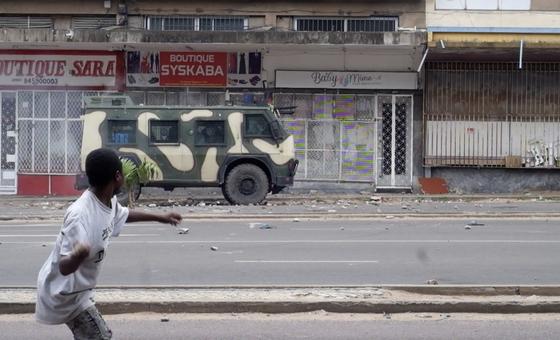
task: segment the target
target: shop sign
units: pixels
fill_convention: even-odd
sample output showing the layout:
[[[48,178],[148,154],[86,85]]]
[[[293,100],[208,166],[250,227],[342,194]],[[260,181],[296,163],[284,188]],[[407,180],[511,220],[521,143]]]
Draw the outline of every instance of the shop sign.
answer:
[[[62,89],[91,89],[96,90],[117,89],[124,74],[119,53],[107,51],[82,51],[8,50],[0,51],[0,87],[7,88]]]
[[[276,88],[309,88],[332,89],[395,89],[412,90],[418,88],[417,73],[413,72],[347,72],[325,71],[288,71],[278,70],[276,73]]]
[[[128,87],[190,86],[195,87],[219,87],[242,88],[262,88],[265,80],[261,73],[262,65],[262,56],[260,52],[182,52],[132,51],[127,53],[127,73],[126,82]]]
[[[160,86],[190,86],[213,87],[225,87],[227,82],[227,53],[215,52],[160,52]]]

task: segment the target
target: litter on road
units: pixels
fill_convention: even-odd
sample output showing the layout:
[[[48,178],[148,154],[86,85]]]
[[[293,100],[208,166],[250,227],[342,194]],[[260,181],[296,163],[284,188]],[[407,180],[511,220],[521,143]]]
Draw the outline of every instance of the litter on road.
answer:
[[[210,249],[213,251],[217,251],[218,249],[219,248],[215,246],[211,246]]]
[[[265,223],[250,223],[249,226],[250,229],[255,229],[255,228],[267,230],[269,229],[273,229],[277,228],[269,224]]]
[[[178,228],[178,234],[185,234],[189,233],[189,230],[191,229],[187,228]]]
[[[485,226],[485,224],[484,223],[480,223],[475,220],[472,221],[467,224],[467,225],[472,227],[473,226]]]

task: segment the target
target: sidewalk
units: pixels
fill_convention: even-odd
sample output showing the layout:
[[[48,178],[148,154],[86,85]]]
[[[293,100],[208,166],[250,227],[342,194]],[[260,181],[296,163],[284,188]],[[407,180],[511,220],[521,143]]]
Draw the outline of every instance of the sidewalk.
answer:
[[[499,218],[503,217],[518,218],[560,218],[560,193],[536,193],[517,195],[451,195],[433,196],[409,194],[378,194],[366,192],[358,193],[335,193],[314,191],[305,193],[270,195],[266,203],[258,206],[230,206],[216,189],[209,189],[170,194],[162,191],[148,192],[137,201],[135,208],[150,211],[162,212],[167,211],[175,211],[181,214],[187,219],[254,219],[299,218],[319,219],[326,218],[471,218]],[[23,220],[61,220],[67,207],[77,198],[73,197],[38,197],[0,196],[0,221]]]
[[[479,286],[475,287],[457,286],[444,286],[438,287],[375,286],[371,287],[298,287],[271,288],[261,287],[192,288],[168,287],[144,288],[96,288],[96,302],[103,314],[116,314],[145,312],[168,313],[295,313],[321,310],[337,313],[410,313],[556,313],[560,312],[560,287],[528,287],[518,286],[504,287]],[[0,314],[34,313],[35,290],[28,288],[1,288],[0,293]]]

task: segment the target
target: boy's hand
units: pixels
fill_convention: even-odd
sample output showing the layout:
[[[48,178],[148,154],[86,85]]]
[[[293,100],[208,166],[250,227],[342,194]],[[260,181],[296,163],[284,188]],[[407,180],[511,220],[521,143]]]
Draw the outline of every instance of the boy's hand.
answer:
[[[72,254],[73,257],[79,260],[82,260],[88,257],[90,252],[90,246],[86,244],[82,243],[77,243],[74,247]]]
[[[163,215],[162,216],[161,222],[170,224],[174,226],[178,224],[182,221],[182,218],[180,214],[173,212],[168,213]]]

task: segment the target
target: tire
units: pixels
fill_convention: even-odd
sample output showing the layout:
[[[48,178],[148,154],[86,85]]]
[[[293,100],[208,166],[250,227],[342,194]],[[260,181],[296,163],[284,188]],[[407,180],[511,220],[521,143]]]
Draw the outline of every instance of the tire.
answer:
[[[129,206],[129,200],[128,191],[130,190],[123,185],[121,192],[117,194],[117,199],[119,203],[123,206]],[[141,191],[141,186],[136,185],[132,188],[133,192],[134,199],[136,200],[140,197]]]
[[[230,204],[237,205],[260,204],[265,198],[269,191],[269,180],[267,174],[258,166],[251,164],[242,164],[233,168],[227,175],[222,190],[226,199]]]

